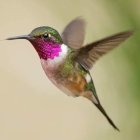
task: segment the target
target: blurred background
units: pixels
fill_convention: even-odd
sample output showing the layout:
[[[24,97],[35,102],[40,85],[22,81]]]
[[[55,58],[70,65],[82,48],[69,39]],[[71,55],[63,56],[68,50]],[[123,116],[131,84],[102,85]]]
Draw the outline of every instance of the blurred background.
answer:
[[[140,0],[105,0],[76,0],[62,0],[58,1],[52,0],[0,0],[0,68],[0,140],[91,140],[95,139],[114,140],[139,140],[140,138],[140,69],[140,38],[139,40],[140,32]],[[46,77],[41,67],[39,58],[37,54],[30,43],[25,40],[8,41],[2,40],[5,38],[17,35],[28,34],[33,28],[44,25],[51,26],[55,28],[61,33],[66,24],[78,16],[81,16],[85,18],[87,22],[87,28],[85,44],[121,31],[130,30],[128,29],[135,30],[135,34],[119,47],[103,57],[95,65],[91,72],[96,88],[99,97],[104,107],[109,115],[119,128],[122,131],[119,133],[112,128],[101,113],[87,100],[81,97],[77,98],[68,97],[56,88]]]

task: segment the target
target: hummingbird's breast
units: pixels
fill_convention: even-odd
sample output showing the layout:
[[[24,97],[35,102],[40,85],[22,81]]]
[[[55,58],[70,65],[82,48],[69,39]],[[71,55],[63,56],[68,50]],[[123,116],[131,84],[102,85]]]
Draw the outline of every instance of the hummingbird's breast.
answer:
[[[42,58],[41,59],[41,64],[43,68],[43,69],[50,80],[55,84],[59,79],[58,77],[61,77],[59,76],[61,73],[61,66],[64,64],[68,54],[68,47],[66,45],[62,44],[61,46],[61,50],[62,50],[57,57],[53,58],[54,59],[49,58],[46,60]]]
[[[63,45],[62,48],[62,53],[57,57],[52,60],[50,59],[46,59],[48,60],[41,59],[41,63],[44,70],[47,76],[53,84],[63,91],[65,93],[68,95],[73,96],[79,96],[84,92],[85,92],[87,85],[87,83],[91,81],[91,78],[89,74],[81,67],[79,67],[80,65],[76,62],[74,62],[70,54],[69,52],[68,54],[68,50],[66,45]]]
[[[59,54],[59,56],[58,56],[53,59],[48,58],[47,60],[46,60],[42,58],[41,59],[41,64],[44,71],[47,76],[52,83],[60,89],[66,93],[68,93],[69,95],[69,93],[68,89],[66,92],[66,88],[64,91],[64,85],[63,87],[65,79],[62,74],[62,71],[64,70],[61,69],[65,63],[66,61],[66,59],[68,55],[68,47],[66,45],[62,44],[61,46],[61,50],[62,50]]]

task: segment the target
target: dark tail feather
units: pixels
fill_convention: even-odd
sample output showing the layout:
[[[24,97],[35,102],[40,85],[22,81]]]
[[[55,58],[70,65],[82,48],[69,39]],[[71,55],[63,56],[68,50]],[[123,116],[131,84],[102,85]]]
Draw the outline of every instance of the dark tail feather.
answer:
[[[98,104],[96,104],[93,102],[95,106],[99,109],[106,118],[108,121],[112,126],[112,127],[118,131],[120,131],[114,123],[107,114],[103,107],[102,107],[100,103]]]

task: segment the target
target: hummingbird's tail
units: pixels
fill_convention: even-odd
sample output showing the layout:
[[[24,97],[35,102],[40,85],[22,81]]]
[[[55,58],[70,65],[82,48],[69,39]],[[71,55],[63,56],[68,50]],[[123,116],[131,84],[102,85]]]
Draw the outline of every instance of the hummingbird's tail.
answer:
[[[90,100],[102,113],[106,118],[110,124],[115,130],[120,131],[118,128],[107,114],[103,107],[102,106],[100,102],[97,94],[96,91],[93,81],[93,80],[89,83],[87,83],[91,85],[90,86],[88,85],[89,86],[89,90],[85,92],[82,93],[82,96]]]
[[[107,114],[106,112],[100,103],[96,104],[94,101],[93,103],[102,113],[106,118],[110,124],[111,124],[113,128],[119,131],[120,131],[118,128]]]

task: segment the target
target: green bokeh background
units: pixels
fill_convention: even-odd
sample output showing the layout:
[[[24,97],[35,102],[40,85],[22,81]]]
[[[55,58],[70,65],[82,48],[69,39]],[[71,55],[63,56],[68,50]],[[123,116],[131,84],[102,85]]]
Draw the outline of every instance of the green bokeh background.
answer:
[[[38,26],[47,25],[54,27],[61,33],[67,23],[76,17],[81,16],[87,20],[87,27],[85,44],[118,32],[128,30],[135,30],[134,35],[119,47],[103,57],[96,64],[91,72],[99,97],[102,103],[109,114],[121,131],[120,134],[112,129],[104,118],[91,103],[82,98],[71,98],[66,96],[53,86],[45,76],[42,69],[37,55],[31,46],[31,44],[26,41],[15,41],[11,42],[5,41],[0,41],[0,86],[0,140],[32,140],[43,140],[47,139],[52,140],[94,140],[92,139],[101,140],[101,139],[108,140],[140,140],[139,130],[140,131],[140,79],[140,38],[139,40],[140,32],[140,1],[138,0],[86,0],[62,0],[58,1],[50,0],[6,0],[4,1],[0,0],[1,3],[0,8],[1,25],[0,30],[0,38],[29,33],[34,28]]]

